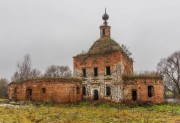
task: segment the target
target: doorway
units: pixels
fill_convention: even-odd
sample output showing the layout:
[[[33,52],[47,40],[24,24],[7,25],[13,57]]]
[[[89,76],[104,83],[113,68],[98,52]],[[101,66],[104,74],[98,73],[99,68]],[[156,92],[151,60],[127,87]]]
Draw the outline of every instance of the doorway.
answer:
[[[99,100],[99,97],[98,90],[94,90],[94,100]]]
[[[27,90],[26,88],[27,99],[31,99],[32,97],[32,89],[28,88]]]
[[[137,100],[137,91],[136,90],[132,90],[132,100],[135,101]]]

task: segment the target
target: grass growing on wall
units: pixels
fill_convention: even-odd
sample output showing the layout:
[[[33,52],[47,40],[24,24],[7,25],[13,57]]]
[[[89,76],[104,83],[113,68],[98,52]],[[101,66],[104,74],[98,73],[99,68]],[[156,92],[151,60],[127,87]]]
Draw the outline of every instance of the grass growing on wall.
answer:
[[[126,106],[121,104],[105,103],[96,103],[82,102],[78,104],[59,104],[55,105],[51,103],[38,105],[38,106],[33,105],[29,106],[25,106],[19,107],[20,106],[12,107],[0,107],[0,122],[7,123],[35,123],[46,123],[44,122],[53,123],[61,122],[64,123],[92,123],[90,122],[99,123],[110,123],[108,122],[117,123],[123,122],[128,123],[160,123],[158,122],[165,123],[172,123],[176,122],[179,123],[180,121],[180,105],[174,105],[166,104],[156,105],[145,107],[136,107],[130,108]]]

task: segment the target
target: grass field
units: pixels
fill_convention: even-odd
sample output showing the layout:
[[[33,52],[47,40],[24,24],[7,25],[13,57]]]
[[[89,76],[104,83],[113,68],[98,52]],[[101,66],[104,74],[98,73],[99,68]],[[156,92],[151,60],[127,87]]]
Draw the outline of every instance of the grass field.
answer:
[[[0,123],[180,123],[180,105],[174,105],[166,104],[156,105],[145,107],[140,107],[136,106],[132,108],[129,107],[121,104],[105,103],[96,103],[82,102],[78,104],[41,104],[37,106],[33,104],[32,105],[24,106],[7,106],[5,107],[1,106],[0,109]]]

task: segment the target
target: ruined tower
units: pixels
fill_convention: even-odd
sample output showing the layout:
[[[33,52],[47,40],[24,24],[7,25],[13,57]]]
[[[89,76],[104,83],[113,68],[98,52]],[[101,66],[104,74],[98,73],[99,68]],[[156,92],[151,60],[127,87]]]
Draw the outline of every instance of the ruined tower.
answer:
[[[105,12],[102,17],[103,21],[104,21],[102,25],[100,27],[100,38],[94,42],[94,43],[90,48],[87,53],[81,54],[76,55],[74,58],[74,77],[78,77],[83,79],[82,85],[83,97],[84,99],[99,100],[111,100],[117,102],[123,99],[123,86],[122,75],[125,74],[131,74],[133,71],[133,62],[131,58],[124,53],[121,47],[117,42],[112,39],[111,38],[111,28],[108,24],[107,20],[109,19],[109,15],[107,14],[105,9]]]

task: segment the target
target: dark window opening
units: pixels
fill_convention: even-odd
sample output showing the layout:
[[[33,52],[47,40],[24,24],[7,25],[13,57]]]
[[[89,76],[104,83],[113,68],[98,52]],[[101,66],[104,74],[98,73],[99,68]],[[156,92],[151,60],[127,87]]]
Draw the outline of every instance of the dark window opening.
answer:
[[[137,91],[136,90],[132,90],[132,100],[135,101],[137,100]]]
[[[82,90],[83,96],[86,96],[86,87],[83,87]]]
[[[106,75],[110,75],[111,73],[110,66],[107,66],[106,69]]]
[[[106,88],[106,95],[109,96],[111,95],[111,89],[108,85]]]
[[[152,86],[148,86],[148,97],[150,97],[154,96],[154,87]]]
[[[86,68],[82,69],[83,77],[86,77],[86,69],[84,69]]]
[[[98,76],[98,68],[96,68],[98,67],[94,68],[94,76]]]
[[[46,89],[44,88],[42,88],[42,93],[46,93]]]
[[[77,89],[77,94],[81,93],[80,92],[80,88],[79,87],[75,88]]]
[[[103,33],[103,37],[105,34],[105,29],[102,29]]]

